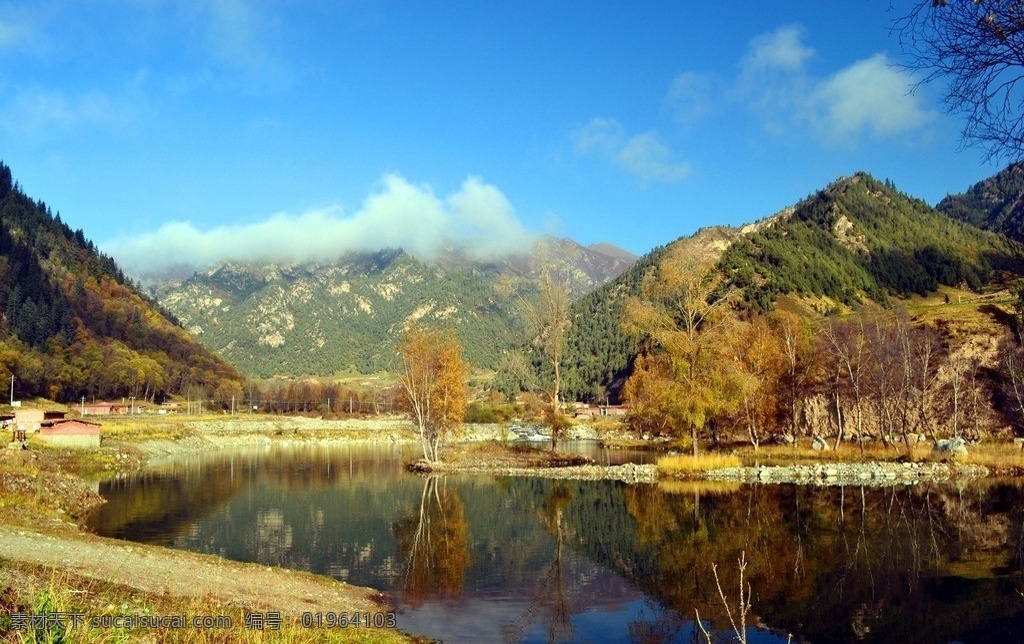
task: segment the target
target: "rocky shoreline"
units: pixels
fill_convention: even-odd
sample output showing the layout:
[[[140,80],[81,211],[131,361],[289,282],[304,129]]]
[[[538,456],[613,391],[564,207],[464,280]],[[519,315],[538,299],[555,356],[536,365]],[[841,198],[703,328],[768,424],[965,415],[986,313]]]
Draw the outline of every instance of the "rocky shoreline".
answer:
[[[397,418],[367,420],[357,419],[330,420],[298,417],[256,419],[237,417],[224,419],[191,421],[185,424],[192,434],[177,440],[165,439],[150,440],[133,444],[143,458],[135,467],[169,456],[230,448],[263,445],[331,444],[360,442],[374,444],[416,444],[418,440],[408,420]],[[980,479],[992,474],[985,466],[947,462],[829,462],[802,465],[763,465],[716,469],[678,477],[723,482],[828,486],[864,485],[877,487]],[[463,462],[446,462],[419,469],[420,473],[467,474],[489,474],[499,476],[528,476],[562,479],[593,480],[616,480],[631,484],[656,482],[661,478],[656,465],[633,465],[604,466],[591,464],[556,467],[533,466],[523,467],[510,462],[471,459]],[[468,425],[460,437],[460,444],[509,441],[512,437],[508,428],[495,424]],[[578,440],[597,439],[594,428],[583,426],[570,438]]]
[[[420,474],[487,474],[497,476],[527,476],[557,479],[588,480],[617,480],[628,484],[647,483],[656,483],[659,479],[659,473],[656,465],[623,464],[614,466],[580,465],[561,467],[520,467],[479,463],[468,464],[454,463],[436,463],[425,469],[417,469]]]
[[[988,476],[990,472],[986,467],[978,465],[947,463],[889,462],[867,462],[863,463],[822,463],[810,465],[764,466],[725,468],[704,472],[700,478],[713,481],[772,484],[794,484],[824,486],[845,486],[850,485],[880,487],[948,482],[955,480],[972,480]]]

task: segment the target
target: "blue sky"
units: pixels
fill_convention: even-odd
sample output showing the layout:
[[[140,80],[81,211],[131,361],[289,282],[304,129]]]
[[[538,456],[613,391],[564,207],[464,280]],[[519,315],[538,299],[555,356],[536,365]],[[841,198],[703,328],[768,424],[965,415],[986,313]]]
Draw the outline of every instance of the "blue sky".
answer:
[[[938,86],[907,93],[912,80],[896,66],[902,54],[890,27],[907,3],[885,0],[841,2],[473,2],[106,0],[0,2],[0,156],[23,187],[140,277],[176,265],[197,267],[220,258],[326,258],[351,249],[402,245],[426,256],[448,244],[463,244],[483,255],[519,248],[540,232],[570,237],[582,243],[611,241],[639,255],[708,224],[743,224],[772,214],[842,176],[862,169],[932,203],[998,171],[977,149],[959,150],[961,121],[943,113]]]

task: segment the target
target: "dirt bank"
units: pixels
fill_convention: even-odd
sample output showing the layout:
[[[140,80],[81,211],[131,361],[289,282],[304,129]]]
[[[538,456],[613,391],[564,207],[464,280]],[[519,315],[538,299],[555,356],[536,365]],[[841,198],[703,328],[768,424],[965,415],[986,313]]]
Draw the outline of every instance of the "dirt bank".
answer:
[[[109,539],[83,533],[45,533],[0,526],[0,559],[44,566],[88,578],[98,579],[130,588],[142,593],[158,595],[169,594],[179,597],[209,599],[218,604],[264,611],[278,611],[287,616],[298,617],[303,612],[378,611],[387,610],[386,597],[374,590],[349,585],[331,578],[271,567],[233,562],[219,557]]]
[[[32,610],[40,593],[53,592],[55,575],[61,579],[57,585],[76,603],[76,609],[91,614],[131,616],[164,610],[183,610],[210,615],[234,614],[237,620],[248,611],[279,612],[286,624],[306,612],[319,613],[359,612],[377,614],[390,610],[386,597],[374,589],[353,586],[331,578],[296,571],[231,561],[220,557],[104,538],[84,531],[80,526],[89,512],[104,501],[96,491],[96,484],[71,471],[133,469],[142,463],[132,444],[108,444],[98,450],[77,452],[32,445],[26,450],[0,449],[0,606],[5,614]],[[394,631],[378,632],[389,641],[405,639]],[[0,639],[5,641],[4,624],[0,618]],[[161,637],[182,636],[166,631]]]

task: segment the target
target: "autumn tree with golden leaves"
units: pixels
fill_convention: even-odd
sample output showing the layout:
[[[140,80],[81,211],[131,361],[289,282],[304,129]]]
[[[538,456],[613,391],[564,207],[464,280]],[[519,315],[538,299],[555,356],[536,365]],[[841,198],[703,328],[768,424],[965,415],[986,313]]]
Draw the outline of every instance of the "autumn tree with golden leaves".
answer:
[[[462,424],[466,406],[468,366],[463,359],[461,344],[452,332],[413,323],[403,335],[398,348],[403,363],[399,382],[402,404],[416,425],[425,459],[431,463],[438,462],[440,444]]]
[[[677,246],[643,282],[644,298],[631,298],[626,305],[628,331],[640,338],[645,358],[634,363],[634,371],[624,389],[624,398],[632,408],[630,422],[636,427],[663,425],[672,433],[690,435],[694,456],[698,453],[699,434],[711,420],[720,414],[737,410],[750,386],[750,379],[744,372],[739,360],[737,324],[730,305],[736,291],[725,283],[712,258],[704,257]]]

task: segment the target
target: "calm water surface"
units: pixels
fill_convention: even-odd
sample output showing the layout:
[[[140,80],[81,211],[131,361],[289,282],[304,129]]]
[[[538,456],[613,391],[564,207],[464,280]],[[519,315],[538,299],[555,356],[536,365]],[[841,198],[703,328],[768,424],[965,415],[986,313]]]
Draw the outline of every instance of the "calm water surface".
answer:
[[[420,477],[403,472],[402,461],[415,452],[396,446],[339,445],[327,447],[264,447],[170,459],[139,475],[102,483],[100,493],[110,501],[89,519],[93,530],[104,535],[313,572],[392,593],[398,606],[398,626],[404,630],[448,641],[687,642],[692,637],[694,610],[725,637],[731,630],[715,585],[712,564],[735,611],[741,554],[747,560],[744,582],[752,591],[750,642],[783,642],[788,632],[799,642],[953,642],[1024,641],[1024,494],[1015,482],[992,482],[965,489],[935,486],[879,489],[664,484],[629,486],[614,482],[564,482],[527,478],[482,476]],[[594,452],[604,463],[640,456]]]

